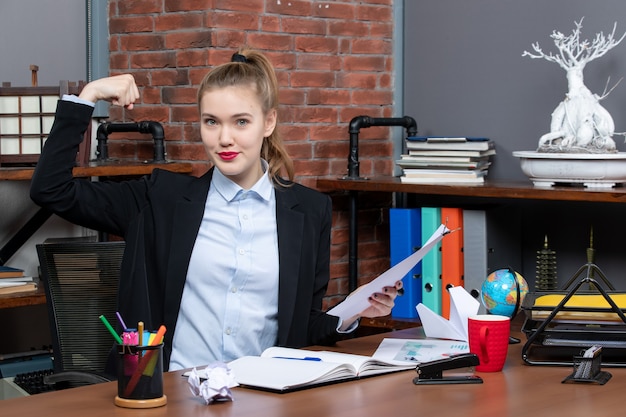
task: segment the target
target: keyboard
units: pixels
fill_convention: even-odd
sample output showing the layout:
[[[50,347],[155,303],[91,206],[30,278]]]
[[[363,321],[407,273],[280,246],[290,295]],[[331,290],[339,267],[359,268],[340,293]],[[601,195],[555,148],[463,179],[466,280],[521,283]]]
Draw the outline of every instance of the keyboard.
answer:
[[[47,369],[43,370],[40,370],[17,374],[14,377],[13,382],[29,394],[31,395],[54,390],[54,385],[46,385],[43,381],[44,377],[53,373],[53,369]]]

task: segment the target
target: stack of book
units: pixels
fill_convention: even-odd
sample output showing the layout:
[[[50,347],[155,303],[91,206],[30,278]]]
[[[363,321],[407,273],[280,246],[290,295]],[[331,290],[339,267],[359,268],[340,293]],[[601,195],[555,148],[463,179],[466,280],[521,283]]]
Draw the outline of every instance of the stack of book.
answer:
[[[494,144],[489,138],[459,137],[410,137],[406,139],[407,154],[403,154],[396,162],[404,171],[400,181],[410,183],[465,183],[478,184],[483,183],[488,171],[491,156],[496,154]]]
[[[5,266],[0,266],[0,294],[9,294],[28,291],[32,291],[37,289],[37,284],[33,277],[25,276],[22,269]]]

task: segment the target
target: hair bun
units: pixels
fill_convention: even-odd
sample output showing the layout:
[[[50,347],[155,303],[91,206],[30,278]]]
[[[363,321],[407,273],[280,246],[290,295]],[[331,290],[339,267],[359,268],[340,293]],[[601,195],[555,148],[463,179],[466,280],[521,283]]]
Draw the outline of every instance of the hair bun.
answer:
[[[234,53],[231,58],[231,62],[237,62],[248,63],[248,61],[246,57],[245,56],[238,53]]]

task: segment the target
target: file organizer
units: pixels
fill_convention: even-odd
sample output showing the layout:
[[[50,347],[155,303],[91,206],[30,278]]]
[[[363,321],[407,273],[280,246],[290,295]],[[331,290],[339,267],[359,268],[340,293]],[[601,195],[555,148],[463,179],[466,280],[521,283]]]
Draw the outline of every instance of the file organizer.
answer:
[[[395,265],[421,248],[422,241],[421,220],[421,210],[418,208],[391,208],[389,212],[390,234],[390,258],[391,266]],[[401,318],[417,318],[417,314],[416,305],[421,302],[422,298],[421,280],[422,266],[421,261],[402,279],[404,288],[404,294],[396,298],[394,307],[392,309],[392,317]]]
[[[579,281],[567,292],[554,292],[532,293],[527,295],[522,306],[526,318],[522,329],[528,338],[522,349],[522,360],[531,365],[543,365],[572,366],[581,350],[594,346],[600,346],[603,352],[601,366],[618,367],[626,367],[626,294],[615,292],[613,287],[595,265],[587,265],[578,271],[587,271],[587,275]],[[553,303],[545,302],[546,298],[557,301]],[[600,276],[603,282],[596,281],[595,276]],[[604,287],[609,287],[609,293]]]

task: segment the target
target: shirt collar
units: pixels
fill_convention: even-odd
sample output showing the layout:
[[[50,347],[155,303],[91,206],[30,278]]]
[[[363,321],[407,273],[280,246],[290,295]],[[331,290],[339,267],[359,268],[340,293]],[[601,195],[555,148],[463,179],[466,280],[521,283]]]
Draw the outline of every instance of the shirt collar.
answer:
[[[237,184],[222,174],[216,167],[212,177],[212,185],[226,201],[232,201],[244,194],[257,195],[261,200],[269,201],[272,195],[273,187],[272,183],[269,177],[268,170],[269,164],[263,159],[261,159],[262,167],[264,173],[260,179],[248,190],[245,190]]]

